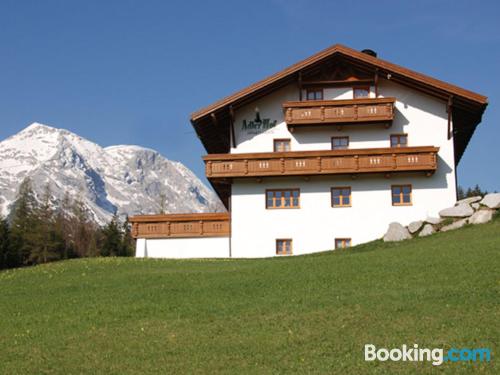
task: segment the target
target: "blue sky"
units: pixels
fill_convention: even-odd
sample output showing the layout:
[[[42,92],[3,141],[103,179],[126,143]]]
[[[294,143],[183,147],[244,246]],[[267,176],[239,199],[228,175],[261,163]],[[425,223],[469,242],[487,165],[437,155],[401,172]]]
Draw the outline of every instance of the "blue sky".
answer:
[[[0,140],[13,134],[35,121],[71,130],[104,146],[116,144],[135,144],[156,149],[169,158],[181,161],[202,178],[204,173],[201,157],[205,152],[189,123],[189,113],[335,43],[341,43],[356,49],[370,48],[376,50],[382,58],[488,96],[490,104],[459,166],[459,184],[469,186],[477,183],[489,190],[500,190],[500,115],[497,103],[500,98],[498,71],[500,64],[500,2],[494,1],[338,1],[208,1],[54,0],[34,1],[0,0]]]

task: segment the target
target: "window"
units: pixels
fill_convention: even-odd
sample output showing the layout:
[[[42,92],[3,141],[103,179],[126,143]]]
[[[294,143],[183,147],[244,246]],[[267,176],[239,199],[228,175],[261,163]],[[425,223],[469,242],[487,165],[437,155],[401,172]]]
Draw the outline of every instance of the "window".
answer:
[[[351,247],[351,239],[349,238],[336,238],[335,241],[335,249],[339,249]]]
[[[266,209],[293,208],[299,208],[300,202],[300,189],[277,189],[275,190],[266,190]]]
[[[274,139],[274,152],[283,152],[290,151],[291,149],[290,143],[290,139]]]
[[[276,254],[279,255],[291,255],[292,253],[292,239],[277,239],[276,242]]]
[[[390,136],[390,139],[391,147],[406,147],[408,144],[408,138],[407,134],[394,134]]]
[[[354,99],[359,98],[368,98],[370,94],[370,87],[366,86],[368,87],[353,87],[353,97]]]
[[[412,186],[410,185],[394,185],[391,187],[392,193],[392,205],[395,206],[412,205]]]
[[[323,89],[307,89],[306,92],[306,100],[323,100]]]
[[[332,150],[338,150],[347,149],[349,145],[349,137],[332,137],[331,140]]]
[[[331,200],[332,207],[350,207],[351,205],[351,188],[349,187],[335,187],[331,189],[331,196],[332,202]]]

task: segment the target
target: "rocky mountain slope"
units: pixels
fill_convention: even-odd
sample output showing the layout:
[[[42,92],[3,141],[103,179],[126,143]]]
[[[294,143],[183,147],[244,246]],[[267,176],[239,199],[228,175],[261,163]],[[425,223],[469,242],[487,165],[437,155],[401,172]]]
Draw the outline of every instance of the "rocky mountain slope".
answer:
[[[179,162],[171,161],[153,150],[137,146],[113,146],[104,148],[69,131],[35,123],[15,135],[8,138],[0,143],[0,214],[7,216],[15,199],[20,184],[27,176],[31,178],[36,195],[41,197],[48,183],[55,202],[61,202],[66,193],[73,199],[78,197],[97,223],[103,224],[108,221],[116,211],[120,215],[152,214],[160,212],[162,205],[168,213],[183,212],[204,212],[223,211],[224,208],[213,191],[207,188],[192,172]]]

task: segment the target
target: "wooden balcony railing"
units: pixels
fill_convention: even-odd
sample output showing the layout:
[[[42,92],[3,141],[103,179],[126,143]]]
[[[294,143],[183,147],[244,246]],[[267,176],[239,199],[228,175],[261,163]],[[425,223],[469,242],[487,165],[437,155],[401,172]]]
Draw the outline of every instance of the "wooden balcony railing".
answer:
[[[212,154],[204,157],[206,165],[206,175],[209,179],[220,178],[301,175],[305,176],[314,175],[343,174],[371,173],[380,172],[388,173],[397,172],[423,171],[430,175],[437,169],[437,153],[440,148],[428,146],[420,147],[334,150],[242,154]]]
[[[294,127],[306,126],[356,124],[357,123],[383,123],[387,126],[391,126],[394,115],[394,108],[395,98],[367,98],[363,99],[343,100],[307,101],[286,102],[282,104],[285,112],[285,120],[288,126],[292,131]]]
[[[175,238],[198,237],[225,237],[230,235],[230,215],[227,213],[196,213],[194,214],[178,214],[134,216],[128,219],[132,224],[132,236],[135,238]]]

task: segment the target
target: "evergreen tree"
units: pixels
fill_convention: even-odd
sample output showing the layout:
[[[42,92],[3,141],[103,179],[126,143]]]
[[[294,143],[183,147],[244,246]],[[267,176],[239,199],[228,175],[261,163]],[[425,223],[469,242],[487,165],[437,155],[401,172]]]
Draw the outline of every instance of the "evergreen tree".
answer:
[[[470,187],[465,190],[460,186],[458,187],[457,192],[457,196],[459,200],[462,199],[469,197],[482,196],[488,194],[488,191],[484,190],[484,191],[480,188],[478,184],[477,184],[472,188]]]
[[[73,245],[73,241],[71,239],[71,227],[70,216],[67,214],[71,211],[72,205],[71,200],[67,192],[66,192],[58,208],[55,213],[54,222],[54,229],[57,236],[62,239],[61,247],[59,250],[61,259],[67,259],[75,257],[75,253]]]
[[[477,183],[471,190],[470,187],[467,195],[468,197],[477,196],[483,196],[487,194],[488,192],[481,189]]]
[[[88,217],[88,214],[82,201],[78,199],[72,203],[72,217],[70,221],[70,226],[71,230],[69,234],[70,239],[69,241],[74,250],[76,257],[82,257],[94,256],[98,255],[97,247],[91,245],[95,245],[95,233],[96,229],[95,226]]]
[[[15,265],[29,264],[29,258],[32,251],[37,245],[37,240],[33,230],[39,224],[36,216],[37,204],[32,187],[31,180],[27,177],[20,185],[17,198],[14,204],[12,219],[11,231],[12,261]]]
[[[12,257],[11,251],[12,249],[10,245],[10,231],[8,223],[6,219],[0,217],[0,269],[15,267],[18,264],[13,264],[11,257]]]
[[[164,192],[160,192],[159,197],[159,210],[158,214],[165,214],[167,209],[167,198],[165,193]]]
[[[127,215],[125,222],[123,223],[122,230],[122,243],[120,256],[132,256],[134,252],[134,248],[133,237],[132,239],[130,224],[128,220],[128,216]]]
[[[102,230],[102,236],[101,255],[106,256],[114,256],[121,255],[123,250],[123,246],[121,228],[120,228],[117,215],[115,214],[112,219]]]
[[[56,230],[54,212],[51,200],[51,194],[50,185],[47,184],[44,191],[41,204],[37,208],[36,213],[36,226],[32,228],[33,237],[37,240],[29,255],[28,260],[29,264],[38,264],[60,259],[63,246],[63,240],[59,233]]]

